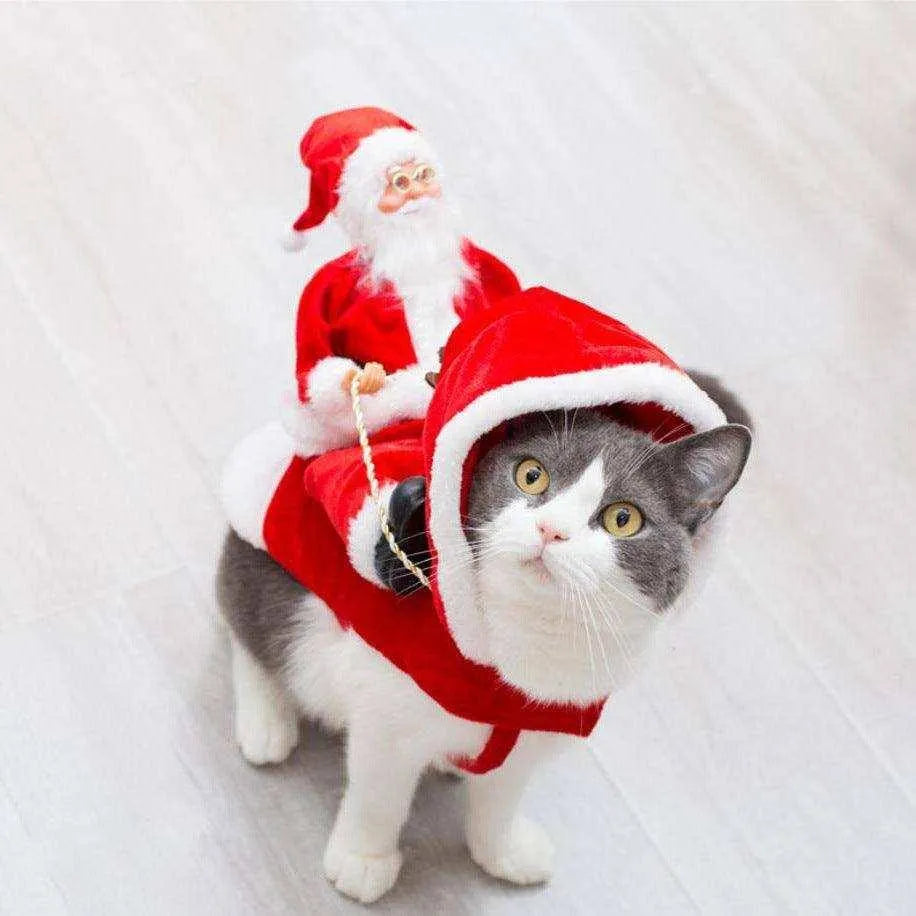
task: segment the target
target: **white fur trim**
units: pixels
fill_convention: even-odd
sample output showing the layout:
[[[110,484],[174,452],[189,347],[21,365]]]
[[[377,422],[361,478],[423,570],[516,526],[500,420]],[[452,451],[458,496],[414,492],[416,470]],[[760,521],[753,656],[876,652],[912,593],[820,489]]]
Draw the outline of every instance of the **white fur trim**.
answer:
[[[555,377],[533,377],[489,390],[453,417],[439,432],[434,448],[429,485],[431,542],[438,554],[448,556],[451,562],[438,568],[437,585],[452,636],[465,656],[484,665],[491,663],[473,580],[471,551],[461,525],[460,503],[464,460],[475,443],[486,433],[511,418],[535,411],[600,406],[623,402],[634,403],[652,402],[668,409],[692,425],[697,433],[726,423],[722,410],[684,373],[652,362],[618,366]]]
[[[376,431],[397,420],[424,418],[432,396],[433,390],[425,379],[425,371],[421,366],[415,365],[392,373],[386,380],[385,387],[375,395],[363,397],[364,416],[371,431]]]
[[[341,374],[338,378],[337,391],[340,395],[340,402],[336,404],[336,394],[329,389],[326,397],[319,398],[317,404],[312,393],[312,376],[322,363],[318,363],[309,376],[310,402],[303,404],[292,394],[286,397],[282,410],[283,426],[295,442],[298,454],[307,457],[357,442],[357,434],[349,396],[340,389]],[[397,421],[424,417],[432,394],[421,367],[415,365],[395,372],[386,378],[385,386],[375,394],[362,396],[361,401],[364,418],[369,434],[373,433]],[[318,382],[324,384],[321,375]]]
[[[294,443],[278,422],[274,422],[250,434],[235,447],[224,467],[220,489],[222,503],[230,525],[238,535],[256,547],[265,549],[263,525],[267,510],[277,488],[295,453]]]
[[[350,408],[349,394],[341,387],[347,373],[359,367],[355,362],[347,358],[333,356],[320,359],[307,375],[306,388],[309,401],[321,415],[338,416],[347,412]]]
[[[381,530],[377,507],[370,493],[366,498],[361,507],[350,523],[347,538],[347,551],[352,566],[361,576],[379,587],[388,588],[377,575],[374,561],[376,545],[381,534]],[[380,487],[380,495],[383,505],[387,505],[396,484],[390,483]]]
[[[287,228],[280,237],[280,243],[282,248],[290,252],[295,252],[303,250],[307,246],[309,233],[308,231],[299,231],[292,228]]]
[[[280,412],[282,426],[294,443],[296,453],[305,458],[320,454],[335,448],[342,447],[355,441],[355,428],[347,427],[340,418],[333,422],[325,417],[321,417],[312,404],[300,402],[295,391],[284,392]]]
[[[337,190],[340,199],[346,199],[358,208],[376,205],[387,184],[386,172],[395,163],[412,160],[432,163],[441,176],[441,169],[436,154],[423,136],[417,132],[398,127],[391,127],[378,130],[362,140],[356,149],[347,159]]]
[[[400,290],[405,317],[414,351],[420,364],[431,371],[439,367],[439,351],[459,321],[454,305],[455,297],[461,290],[464,281],[463,269],[446,269],[442,278],[433,280],[427,284],[401,285]]]

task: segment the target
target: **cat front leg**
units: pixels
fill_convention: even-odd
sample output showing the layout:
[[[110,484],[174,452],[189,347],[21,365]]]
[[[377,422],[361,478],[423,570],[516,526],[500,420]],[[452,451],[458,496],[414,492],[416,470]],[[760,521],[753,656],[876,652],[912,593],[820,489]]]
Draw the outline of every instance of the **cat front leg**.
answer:
[[[347,786],[324,857],[324,869],[327,877],[340,892],[363,903],[372,903],[394,886],[402,863],[402,856],[398,846],[400,830],[407,817],[418,780],[429,760],[427,751],[411,739],[393,735],[378,723],[358,720],[349,726],[347,754]]]
[[[500,767],[484,775],[469,777],[467,787],[466,840],[472,859],[490,875],[516,884],[525,885],[545,882],[552,876],[554,862],[554,846],[544,829],[518,812],[519,802],[531,774],[537,764],[563,746],[565,739],[559,736],[526,733]]]

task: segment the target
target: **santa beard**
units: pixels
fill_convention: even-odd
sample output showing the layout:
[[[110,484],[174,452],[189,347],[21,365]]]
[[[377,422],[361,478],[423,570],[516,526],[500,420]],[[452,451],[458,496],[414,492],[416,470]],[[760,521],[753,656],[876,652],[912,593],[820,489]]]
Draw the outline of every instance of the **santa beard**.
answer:
[[[463,284],[474,277],[462,254],[462,235],[458,232],[456,212],[441,198],[424,197],[407,203],[395,213],[387,214],[379,211],[375,201],[364,207],[349,207],[342,197],[335,213],[355,244],[366,267],[366,282],[376,290],[389,281],[400,298],[413,347],[420,367],[431,370],[438,368],[438,354],[458,320],[454,307],[455,298],[462,292]]]
[[[335,214],[367,265],[370,279],[377,286],[389,280],[403,298],[419,288],[450,287],[452,297],[460,292],[464,280],[469,278],[470,272],[462,255],[462,235],[457,228],[457,212],[441,198],[424,197],[406,203],[395,213],[381,213],[375,200],[364,206],[352,206],[342,197]]]

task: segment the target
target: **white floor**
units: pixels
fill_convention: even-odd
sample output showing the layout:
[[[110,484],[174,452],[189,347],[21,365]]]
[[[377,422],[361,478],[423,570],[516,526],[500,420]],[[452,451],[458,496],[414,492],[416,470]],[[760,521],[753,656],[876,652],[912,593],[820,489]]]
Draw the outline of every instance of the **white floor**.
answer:
[[[339,107],[376,102],[420,123],[448,159],[473,238],[514,264],[525,284],[546,284],[618,314],[688,364],[718,371],[747,399],[759,423],[755,455],[735,503],[733,540],[701,607],[670,634],[640,682],[612,702],[589,747],[536,782],[527,804],[560,840],[559,874],[549,889],[520,891],[484,878],[467,861],[458,832],[459,785],[440,779],[425,784],[405,839],[409,853],[401,883],[377,910],[404,913],[916,913],[916,633],[913,518],[916,471],[916,6],[135,6],[2,6],[0,14],[0,912],[14,914],[280,914],[352,911],[319,877],[320,853],[341,786],[340,744],[311,730],[291,763],[266,772],[244,766],[230,741],[226,646],[215,621],[210,576],[223,525],[214,491],[221,462],[235,440],[271,414],[290,373],[295,298],[311,270],[341,249],[331,227],[300,257],[281,253],[274,238],[306,201],[296,141],[312,116]]]

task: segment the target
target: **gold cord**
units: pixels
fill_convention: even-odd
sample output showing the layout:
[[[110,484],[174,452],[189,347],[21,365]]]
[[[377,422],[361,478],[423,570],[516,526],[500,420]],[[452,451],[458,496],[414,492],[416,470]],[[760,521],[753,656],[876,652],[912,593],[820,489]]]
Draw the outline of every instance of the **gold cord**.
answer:
[[[362,378],[363,370],[357,370],[350,384],[350,393],[354,418],[371,495],[375,503],[382,531],[392,551],[406,569],[410,572],[426,587],[430,587],[429,579],[425,574],[406,554],[397,543],[389,525],[387,509],[381,500],[374,462],[361,406],[359,387]]]

